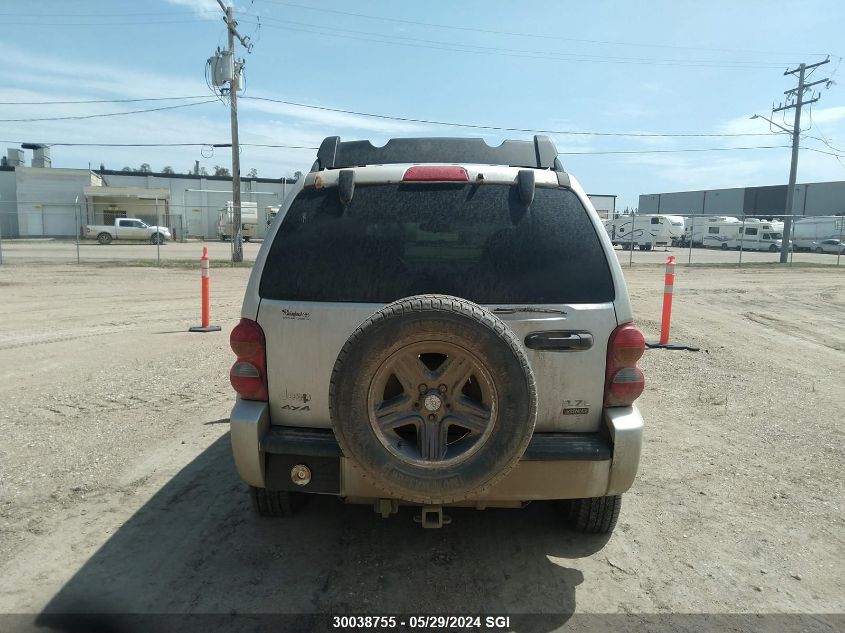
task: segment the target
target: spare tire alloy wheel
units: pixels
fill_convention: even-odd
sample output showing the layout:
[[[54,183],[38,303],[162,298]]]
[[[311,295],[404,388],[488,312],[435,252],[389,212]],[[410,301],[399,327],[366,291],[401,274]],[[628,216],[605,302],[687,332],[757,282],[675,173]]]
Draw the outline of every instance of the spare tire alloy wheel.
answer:
[[[352,334],[339,355],[333,372],[330,399],[332,423],[341,448],[375,485],[396,498],[432,505],[457,501],[481,494],[515,467],[533,435],[536,413],[535,381],[522,348],[509,327],[496,316],[469,301],[441,295],[426,295],[400,300],[378,311]]]
[[[468,458],[484,444],[498,421],[496,388],[490,373],[470,351],[456,344],[433,340],[408,345],[399,349],[378,367],[368,390],[369,421],[376,436],[386,449],[407,462],[427,467],[434,467]],[[402,389],[401,394],[396,394],[397,383]]]

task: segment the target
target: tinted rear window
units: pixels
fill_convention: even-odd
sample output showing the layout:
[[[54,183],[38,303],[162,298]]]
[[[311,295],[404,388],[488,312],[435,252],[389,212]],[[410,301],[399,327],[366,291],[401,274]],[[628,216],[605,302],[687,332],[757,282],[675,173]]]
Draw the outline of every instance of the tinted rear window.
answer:
[[[281,225],[269,253],[260,284],[262,298],[285,300],[386,303],[415,294],[440,293],[462,297],[483,304],[596,303],[614,300],[613,280],[601,245],[587,212],[573,192],[562,189],[537,187],[528,214],[520,201],[516,187],[503,185],[427,184],[357,185],[351,205],[345,211],[339,202],[337,189],[305,189],[297,196]]]

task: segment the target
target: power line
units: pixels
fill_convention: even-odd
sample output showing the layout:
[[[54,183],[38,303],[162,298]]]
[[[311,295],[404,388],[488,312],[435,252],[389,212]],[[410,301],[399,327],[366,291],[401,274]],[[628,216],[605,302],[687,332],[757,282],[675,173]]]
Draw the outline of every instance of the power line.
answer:
[[[784,64],[770,63],[757,63],[749,61],[723,62],[716,60],[694,60],[635,58],[600,56],[583,53],[556,53],[552,51],[532,51],[521,49],[505,49],[450,42],[395,36],[315,25],[308,25],[307,28],[283,25],[292,23],[283,21],[269,22],[269,18],[263,18],[265,27],[375,43],[465,53],[481,54],[497,56],[539,60],[621,64],[743,69],[748,68],[781,68]],[[353,35],[343,33],[358,33]]]
[[[613,132],[535,129],[500,126],[490,126],[388,115],[321,106],[266,97],[248,96],[241,96],[240,99],[248,99],[345,114],[405,122],[454,127],[499,131],[569,135],[624,137],[670,137],[709,137],[713,138],[759,136],[772,136],[772,133],[661,133],[639,132]],[[135,98],[131,99],[106,99],[39,101],[10,101],[0,102],[0,105],[64,105],[110,103],[122,103],[175,100],[204,99],[208,95],[188,95],[184,96]],[[136,112],[156,111],[153,109]],[[90,115],[94,116],[112,116],[110,115]],[[51,120],[51,118],[43,118],[42,120]],[[187,106],[200,104],[185,104]]]
[[[16,119],[0,119],[0,122],[37,122],[48,121],[71,120],[78,120],[98,118],[120,116],[142,113],[155,112],[190,107],[217,102],[216,98],[204,101],[184,104],[137,110],[97,114],[54,117],[24,118]]]
[[[202,95],[163,97],[133,98],[119,99],[102,99],[50,101],[1,101],[0,105],[60,105],[83,104],[110,103],[126,103],[156,101],[166,101],[196,99],[203,99],[209,96],[208,95]]]
[[[44,22],[38,21],[22,22],[18,21],[14,22],[4,21],[3,26],[11,25],[30,26],[36,27],[45,26],[62,26],[67,27],[90,26],[123,26],[175,24],[179,24],[205,22],[212,24],[217,23],[204,18],[199,17],[194,19],[188,18],[184,18],[172,20],[147,20],[117,21],[95,22]]]
[[[231,143],[190,142],[182,143],[175,143],[171,142],[161,143],[104,143],[82,142],[78,143],[74,142],[44,142],[40,144],[52,147],[56,146],[63,147],[231,147]],[[272,148],[297,149],[317,150],[319,146],[309,146],[278,144],[240,143],[241,146]],[[29,141],[13,140],[0,140],[0,143],[17,144],[22,144]]]
[[[42,13],[0,13],[0,17],[27,17],[38,18],[43,16],[54,17],[123,17],[140,16],[161,15],[165,16],[188,15],[195,15],[199,13],[207,14],[212,13],[217,14],[217,10],[185,10],[187,11],[133,12],[109,13],[95,12],[97,13],[63,13],[49,12],[48,14]]]
[[[635,150],[613,150],[607,151],[601,150],[557,152],[561,155],[595,155],[618,154],[642,154],[729,151],[773,149],[788,148],[790,145],[762,145],[760,146],[749,146],[702,148],[665,149]],[[41,144],[50,146],[87,147],[231,147],[231,143],[96,143],[86,142],[82,143],[66,142],[44,142]],[[316,150],[320,148],[315,145],[306,146],[302,145],[248,143],[240,143],[241,146],[254,147],[311,150]],[[0,140],[0,143],[19,144],[25,142],[18,140]]]
[[[801,146],[801,149],[803,149],[815,152],[832,156],[839,158],[845,157],[845,153],[836,153],[823,150],[806,146]]]
[[[582,136],[632,137],[659,138],[664,137],[671,138],[694,137],[711,138],[758,136],[774,136],[770,133],[661,133],[639,132],[608,132],[590,131],[537,129],[473,124],[388,115],[336,108],[257,96],[243,96],[242,99],[269,102],[309,109],[395,121],[461,128],[509,132]]]
[[[673,149],[633,150],[603,151],[588,151],[558,152],[559,155],[594,155],[617,154],[647,154],[670,153],[707,152],[745,150],[778,149],[791,147],[788,145],[767,145],[765,146],[720,147],[716,148],[695,148]]]
[[[717,52],[739,52],[770,55],[775,54],[782,54],[784,52],[762,51],[743,49],[725,49],[663,44],[652,44],[640,42],[631,42],[607,40],[598,40],[547,35],[532,33],[486,29],[471,27],[427,22],[358,13],[305,5],[281,0],[263,0],[269,3],[324,13],[329,13],[373,20],[453,30],[538,39],[556,40],[580,43],[674,49],[683,50],[697,50]],[[821,55],[821,53],[800,53],[804,55]]]

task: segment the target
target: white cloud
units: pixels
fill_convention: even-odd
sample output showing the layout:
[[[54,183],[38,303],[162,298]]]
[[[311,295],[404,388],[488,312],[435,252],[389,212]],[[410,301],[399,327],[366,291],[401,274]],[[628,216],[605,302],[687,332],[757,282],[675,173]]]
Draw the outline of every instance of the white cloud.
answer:
[[[837,123],[845,120],[845,106],[833,106],[835,107],[819,108],[812,108],[812,121],[817,122],[822,124]]]
[[[220,7],[216,0],[165,0],[170,4],[191,9],[195,11],[199,16],[211,20],[218,20],[222,14]],[[228,5],[228,2],[223,3]]]

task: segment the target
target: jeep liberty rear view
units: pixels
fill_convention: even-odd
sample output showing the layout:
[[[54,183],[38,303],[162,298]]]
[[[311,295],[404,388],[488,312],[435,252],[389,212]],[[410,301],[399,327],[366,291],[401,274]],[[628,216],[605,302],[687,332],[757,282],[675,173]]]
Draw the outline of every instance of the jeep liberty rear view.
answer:
[[[643,421],[634,403],[645,385],[637,362],[644,352],[644,339],[635,326],[622,272],[600,220],[578,182],[564,171],[551,140],[537,135],[532,141],[507,141],[493,148],[480,139],[436,138],[391,140],[383,147],[329,136],[322,144],[313,167],[281,209],[262,246],[248,284],[240,322],[230,336],[236,359],[229,376],[238,396],[231,415],[231,438],[236,466],[262,515],[283,516],[297,511],[308,494],[336,495],[348,503],[366,503],[386,518],[403,505],[418,505],[423,527],[441,527],[447,519],[444,506],[521,507],[532,501],[551,500],[562,503],[569,526],[584,532],[607,533],[615,527],[623,494],[632,484],[639,463]]]

